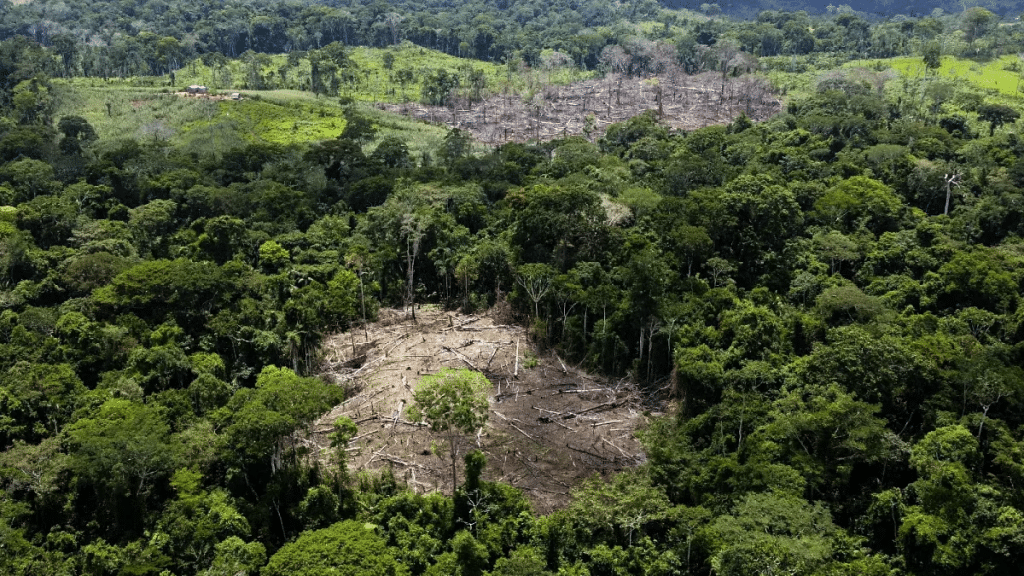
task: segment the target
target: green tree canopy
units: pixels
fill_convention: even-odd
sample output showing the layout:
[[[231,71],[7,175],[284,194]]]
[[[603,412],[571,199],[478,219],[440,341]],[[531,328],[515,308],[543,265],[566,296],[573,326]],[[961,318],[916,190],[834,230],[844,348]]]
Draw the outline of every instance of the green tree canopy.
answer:
[[[433,431],[442,433],[448,442],[452,468],[453,490],[456,484],[457,439],[460,434],[467,434],[475,432],[487,422],[489,403],[487,397],[492,385],[481,373],[463,369],[445,369],[435,374],[423,376],[413,393],[414,404],[410,408],[410,416],[415,420],[422,419],[429,423]]]
[[[154,477],[165,472],[173,454],[166,443],[169,429],[157,408],[119,399],[111,399],[102,404],[91,417],[80,419],[65,429],[80,470],[93,478],[126,490],[140,492],[146,489]]]
[[[377,535],[375,525],[350,520],[346,520],[324,529],[304,532],[294,542],[287,544],[271,557],[267,565],[259,572],[264,576],[321,576],[328,574],[343,576],[405,576],[410,572],[404,565],[395,560],[384,539]]]

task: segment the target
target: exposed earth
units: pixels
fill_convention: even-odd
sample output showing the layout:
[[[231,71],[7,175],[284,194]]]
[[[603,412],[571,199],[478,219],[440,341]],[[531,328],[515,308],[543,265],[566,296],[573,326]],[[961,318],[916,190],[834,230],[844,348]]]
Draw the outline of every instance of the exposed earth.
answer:
[[[379,102],[375,104],[378,109],[469,132],[476,141],[493,146],[511,142],[544,141],[571,136],[600,137],[610,125],[625,121],[647,111],[654,111],[660,123],[672,129],[693,130],[713,125],[729,124],[743,113],[755,122],[765,120],[781,111],[783,105],[766,78],[749,74],[727,75],[712,71],[688,76],[673,65],[667,72],[640,77],[618,74],[608,74],[600,78],[580,81],[565,85],[537,83],[524,94],[511,93],[494,94],[478,102],[456,99],[451,106],[430,106],[415,102],[399,104]],[[232,99],[230,94],[191,94],[187,92],[174,92],[179,97],[221,101]]]
[[[191,93],[183,91],[173,93],[174,95],[185,98],[189,98],[205,100],[219,101],[230,100],[240,100],[241,98],[234,98],[231,96],[231,92],[211,94],[209,93]]]
[[[626,380],[598,378],[563,362],[555,353],[538,353],[522,327],[507,323],[501,314],[469,315],[426,309],[417,311],[416,320],[400,310],[381,310],[379,322],[327,339],[323,378],[349,387],[351,396],[316,422],[310,442],[324,454],[328,453],[333,422],[341,415],[349,416],[360,429],[347,448],[351,472],[389,468],[417,492],[452,491],[450,462],[441,435],[432,433],[423,423],[408,421],[406,410],[421,376],[447,368],[467,368],[483,373],[491,383],[489,422],[476,434],[459,439],[459,482],[463,482],[461,458],[467,451],[479,448],[488,456],[483,479],[503,482],[524,490],[538,512],[548,512],[568,503],[570,489],[584,479],[641,464],[646,458],[633,433],[648,421],[640,393]],[[440,443],[439,455],[432,454],[431,443]]]
[[[627,120],[649,110],[654,111],[662,124],[674,129],[694,130],[712,125],[730,123],[742,113],[756,121],[765,120],[781,111],[782,105],[766,78],[747,74],[735,76],[712,72],[688,76],[673,66],[669,72],[642,78],[620,74],[608,74],[602,78],[577,82],[567,85],[537,85],[529,95],[496,94],[480,102],[471,104],[463,100],[450,107],[427,106],[419,103],[393,104],[377,104],[378,108],[470,132],[477,141],[491,145],[532,140],[545,141],[568,136],[581,135],[593,138],[602,134],[609,125]]]

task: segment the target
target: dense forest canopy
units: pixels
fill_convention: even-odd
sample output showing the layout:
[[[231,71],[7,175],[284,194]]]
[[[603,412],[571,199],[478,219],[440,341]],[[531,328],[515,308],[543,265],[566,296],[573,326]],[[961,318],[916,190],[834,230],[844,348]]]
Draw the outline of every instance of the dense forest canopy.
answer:
[[[638,0],[631,3],[521,0],[514,2],[384,2],[380,0],[346,3],[270,2],[192,0],[172,3],[159,0],[132,3],[105,1],[89,2],[36,0],[0,4],[0,39],[24,35],[52,48],[63,58],[65,72],[93,76],[167,74],[198,55],[214,53],[232,58],[247,53],[286,53],[320,49],[335,42],[350,46],[386,47],[406,41],[457,56],[495,62],[519,59],[536,66],[544,49],[568,54],[581,68],[596,69],[603,49],[610,44],[629,45],[638,35],[677,39],[689,27],[695,44],[713,45],[718,36],[732,29],[743,49],[763,56],[817,51],[878,56],[884,52],[911,53],[903,44],[916,38],[931,40],[961,29],[970,45],[976,36],[985,36],[1001,21],[1013,25],[1022,9],[1018,4],[993,2],[946,5],[821,5],[726,3],[703,3],[683,12],[666,9],[653,0]],[[761,37],[760,47],[746,44],[743,37]],[[726,16],[745,16],[748,21],[731,21]]]
[[[1020,26],[981,6],[877,21],[844,6],[816,14],[769,9],[744,22],[720,16],[725,4],[676,14],[651,3],[359,4],[74,4],[2,4],[0,84],[0,574],[100,575],[377,574],[486,575],[1011,574],[1024,556],[1024,299],[1024,141],[1020,134]],[[481,313],[500,306],[525,326],[534,345],[604,377],[625,378],[671,408],[642,431],[646,464],[572,488],[573,504],[548,516],[535,515],[526,495],[489,477],[484,455],[439,446],[459,486],[453,493],[417,493],[394,475],[351,474],[346,464],[356,425],[343,418],[334,423],[330,453],[312,454],[296,439],[350,391],[318,377],[324,337],[372,321],[380,308],[419,305]],[[557,70],[655,88],[662,73],[703,74],[719,79],[761,73],[786,100],[783,112],[757,124],[746,117],[689,131],[669,129],[655,108],[626,121],[547,141],[514,142],[484,149],[458,128],[416,147],[398,119],[360,102],[386,95],[356,63],[355,43],[380,48],[378,75],[426,105],[457,112],[489,90],[539,107]],[[174,95],[175,79],[212,71],[225,90],[253,89],[241,102]],[[144,130],[100,130],[101,120],[148,115],[140,87],[161,104]],[[465,66],[413,68],[401,59],[425,56],[427,49],[477,59]],[[270,89],[294,92],[285,121],[269,113]],[[453,400],[473,411],[460,433],[483,425],[483,401]],[[973,70],[996,70],[991,88],[973,83]],[[214,125],[206,143],[180,135]],[[507,74],[500,92],[487,74]]]

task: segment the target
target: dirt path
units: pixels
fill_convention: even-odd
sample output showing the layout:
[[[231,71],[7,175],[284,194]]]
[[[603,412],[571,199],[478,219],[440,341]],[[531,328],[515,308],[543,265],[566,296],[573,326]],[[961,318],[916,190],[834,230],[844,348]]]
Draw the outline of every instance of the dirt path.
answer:
[[[200,100],[210,100],[214,101],[237,100],[231,96],[231,93],[221,94],[212,94],[208,93],[202,94],[197,94],[186,92],[174,92],[171,94],[184,98],[188,98]]]
[[[347,385],[356,393],[317,422],[312,440],[320,449],[327,449],[333,421],[343,414],[358,424],[359,432],[349,446],[350,469],[354,472],[389,467],[413,489],[422,492],[438,490],[448,493],[452,491],[450,466],[445,452],[434,456],[430,446],[442,439],[421,424],[407,421],[405,409],[421,376],[446,368],[469,368],[483,373],[492,382],[489,421],[477,434],[460,440],[459,455],[478,447],[488,456],[484,479],[501,481],[524,490],[539,512],[547,512],[568,503],[569,490],[582,479],[637,465],[646,459],[633,432],[646,421],[637,391],[628,383],[597,378],[566,364],[554,354],[538,356],[521,326],[496,324],[492,318],[436,311],[418,311],[416,323],[399,311],[385,310],[364,336],[362,329],[328,339],[325,377]]]

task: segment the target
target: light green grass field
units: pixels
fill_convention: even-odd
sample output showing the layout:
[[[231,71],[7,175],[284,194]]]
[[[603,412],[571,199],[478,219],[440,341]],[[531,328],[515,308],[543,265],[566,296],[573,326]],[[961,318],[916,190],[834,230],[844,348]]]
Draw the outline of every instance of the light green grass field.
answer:
[[[442,69],[455,73],[463,79],[461,93],[469,92],[468,77],[471,71],[482,71],[486,81],[485,94],[527,91],[538,82],[565,84],[594,76],[594,72],[581,72],[573,67],[541,68],[531,69],[460,58],[406,43],[386,48],[352,47],[347,54],[354,65],[347,79],[340,82],[338,94],[357,101],[399,103],[420,100],[424,77],[436,70]],[[245,56],[228,62],[223,68],[209,67],[198,61],[189,63],[175,73],[175,85],[179,90],[191,84],[203,84],[218,92],[252,90],[253,67],[257,69],[265,84],[275,88],[307,93],[309,98],[315,98],[310,89],[310,65],[308,59],[301,58],[289,65],[287,55],[258,55],[259,64],[251,67]],[[169,77],[131,79],[130,84],[158,87],[169,87]],[[403,85],[399,80],[399,70],[411,71],[412,79]],[[391,68],[385,68],[385,53],[393,57]]]
[[[240,101],[184,97],[156,89],[138,88],[118,82],[104,83],[100,81],[94,86],[76,81],[61,102],[61,115],[76,114],[87,119],[103,141],[125,138],[165,140],[180,144],[200,138],[207,139],[210,126],[231,132],[231,138],[242,141],[263,141],[284,144],[337,137],[344,126],[341,108],[335,99],[315,99],[302,93],[290,94],[286,91],[268,93],[266,99],[254,92]]]
[[[1015,55],[1007,55],[986,63],[981,63],[949,56],[942,57],[941,67],[934,71],[927,71],[921,57],[894,58],[888,61],[889,65],[904,76],[921,77],[928,75],[936,75],[959,82],[966,82],[982,89],[994,90],[1005,96],[1016,98],[1022,98],[1021,88],[1024,84],[1022,80],[1022,72],[1024,68],[1019,57]],[[849,65],[858,65],[855,61]]]
[[[344,127],[343,109],[337,98],[317,97],[310,93],[290,90],[242,91],[243,99],[239,101],[185,97],[151,88],[139,88],[116,82],[105,83],[98,81],[94,87],[80,81],[62,92],[60,115],[80,115],[90,122],[103,142],[113,142],[124,138],[162,140],[201,153],[214,153],[249,143],[266,142],[285,145],[319,141],[337,137]],[[378,131],[376,139],[366,145],[366,152],[372,151],[379,140],[387,136],[397,136],[403,139],[414,154],[436,151],[446,129],[377,110],[366,104],[356,104],[357,109],[371,118]]]
[[[62,84],[59,115],[77,114],[87,119],[104,142],[124,138],[164,140],[200,153],[215,152],[250,142],[267,142],[285,145],[336,138],[344,128],[343,105],[351,102],[364,114],[370,116],[378,130],[376,139],[364,146],[369,153],[383,137],[396,136],[406,141],[413,155],[437,151],[446,129],[377,110],[371,103],[418,101],[424,76],[440,68],[467,78],[472,71],[482,71],[487,81],[483,96],[506,91],[528,93],[544,83],[564,84],[593,76],[570,67],[528,69],[459,58],[406,43],[385,49],[351,48],[348,53],[356,72],[339,85],[339,97],[318,96],[308,91],[310,70],[308,59],[302,58],[289,65],[287,55],[261,55],[233,60],[216,69],[194,61],[176,71],[173,87],[169,76],[104,80],[93,78],[75,78]],[[174,93],[193,83],[209,86],[212,98],[185,97]],[[278,89],[255,90],[248,87],[257,72],[265,83]],[[414,79],[402,87],[395,78],[398,70],[411,70]],[[391,69],[385,69],[385,53],[394,57]],[[242,100],[222,99],[234,92],[240,92]]]
[[[86,118],[105,142],[125,138],[165,140],[198,152],[214,152],[250,142],[268,142],[286,145],[336,138],[344,128],[343,107],[339,98],[319,95],[300,89],[304,72],[308,76],[308,61],[302,60],[286,74],[287,84],[296,84],[295,88],[268,90],[244,89],[245,63],[236,59],[217,72],[199,63],[191,64],[175,73],[175,86],[169,86],[169,76],[105,80],[79,77],[65,83],[61,92],[60,115],[76,114]],[[387,94],[387,88],[398,86],[383,78],[383,49],[354,49],[349,53],[363,77],[355,86],[342,86],[341,95],[354,101],[357,109],[371,118],[378,129],[377,138],[365,146],[369,153],[383,137],[396,136],[406,141],[413,155],[436,151],[446,129],[374,109],[370,101],[402,101],[401,89]],[[440,67],[469,66],[485,71],[490,86],[506,75],[504,67],[447,56],[436,52],[406,46],[395,50],[395,71],[401,67],[417,67],[417,74]],[[191,84],[210,85],[212,96],[223,97],[237,90],[242,96],[241,101],[185,97],[171,93]],[[264,69],[267,74],[275,67],[287,66],[286,55],[268,57]],[[409,84],[405,90],[407,101],[419,96],[419,84]],[[219,81],[231,78],[230,85]]]
[[[341,108],[336,105],[331,107],[311,105],[297,100],[287,103],[259,100],[247,97],[239,101],[226,100],[217,102],[217,113],[207,119],[202,119],[182,127],[183,132],[194,137],[215,130],[230,129],[242,139],[251,142],[263,141],[279,144],[291,144],[301,142],[318,141],[336,137],[344,127]]]
[[[510,91],[518,93],[527,91],[540,82],[562,85],[595,76],[592,72],[582,72],[574,67],[539,68],[531,69],[522,66],[498,64],[460,58],[407,43],[385,49],[358,47],[351,49],[349,55],[365,78],[364,89],[351,93],[356,99],[397,103],[418,100],[422,89],[422,80],[425,75],[437,69],[444,69],[466,78],[469,72],[475,70],[483,72],[486,80],[485,95]],[[403,69],[411,70],[414,74],[414,81],[403,87],[396,80],[396,72]],[[384,53],[390,53],[395,57],[391,70],[384,69]],[[462,91],[469,89],[464,81]]]
[[[999,95],[996,99],[1011,104],[1019,104],[1024,95],[1024,63],[1015,55],[1008,55],[985,63],[948,56],[943,57],[940,69],[928,71],[920,57],[905,57],[885,59],[853,60],[842,64],[842,68],[863,68],[880,73],[890,70],[907,79],[920,80],[937,77],[954,81],[962,88],[993,92]],[[790,98],[807,96],[813,92],[817,83],[831,68],[820,68],[813,66],[805,66],[798,72],[790,72],[781,67],[772,68],[766,73],[774,86],[785,91]]]

